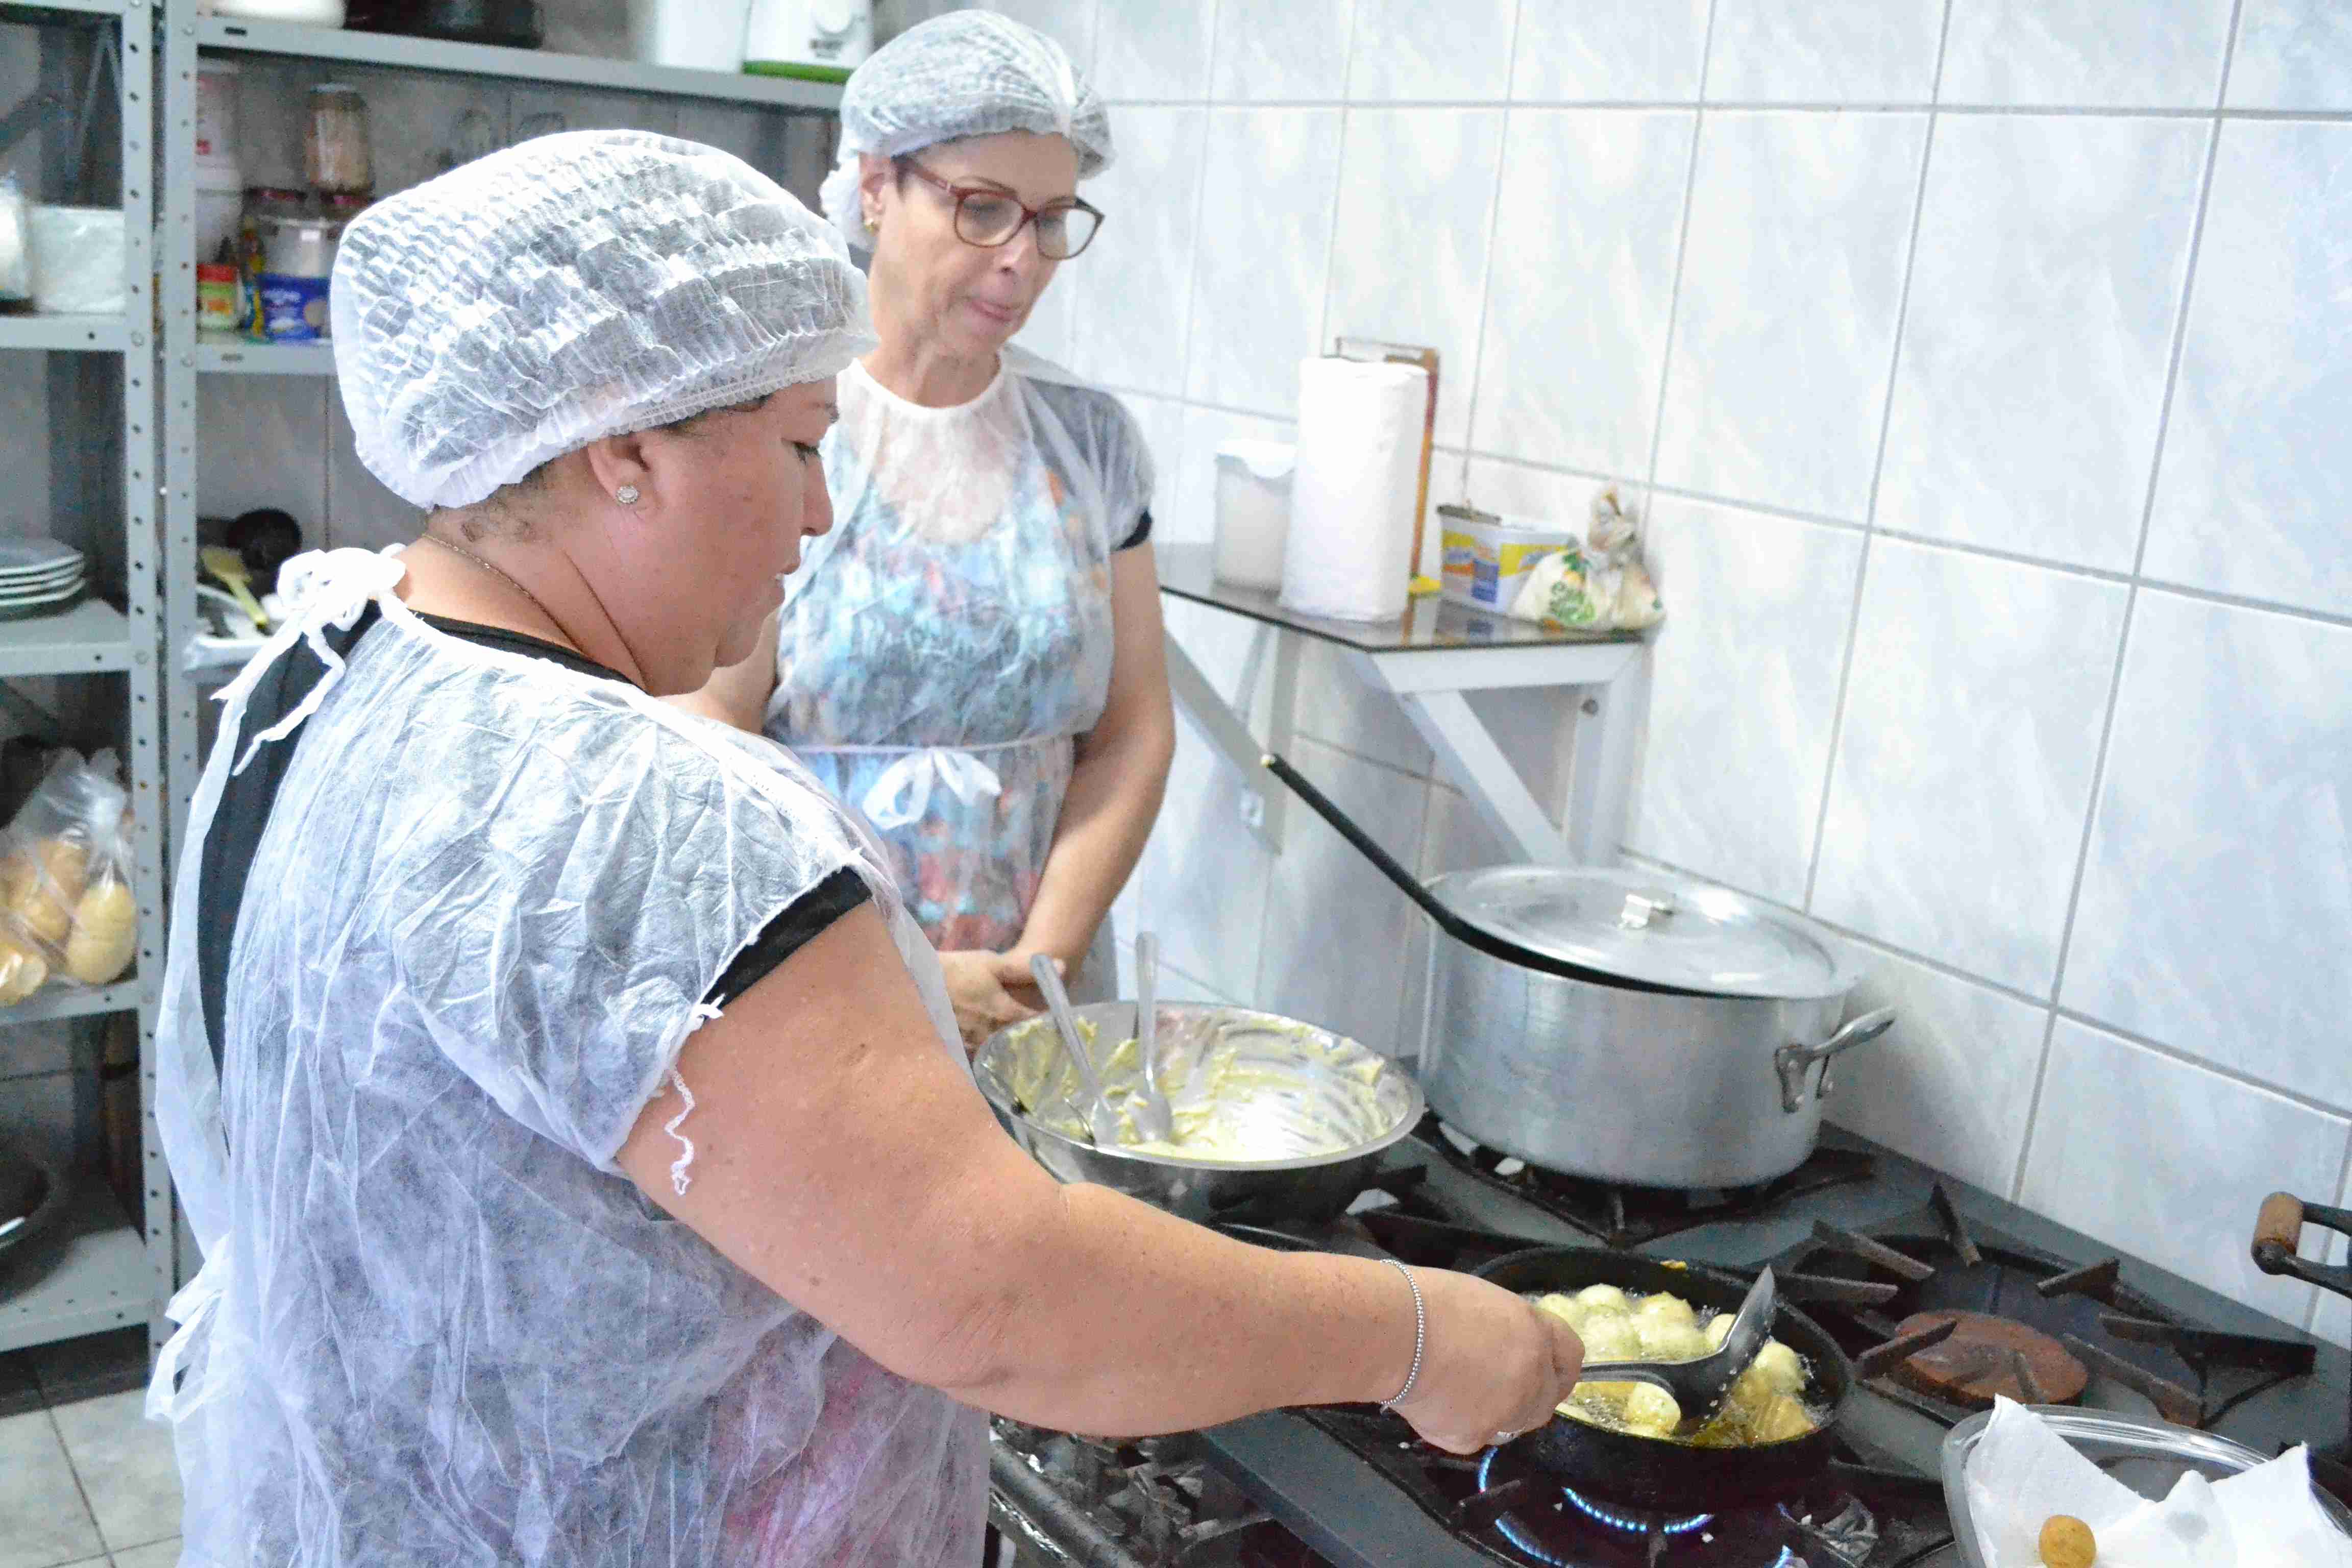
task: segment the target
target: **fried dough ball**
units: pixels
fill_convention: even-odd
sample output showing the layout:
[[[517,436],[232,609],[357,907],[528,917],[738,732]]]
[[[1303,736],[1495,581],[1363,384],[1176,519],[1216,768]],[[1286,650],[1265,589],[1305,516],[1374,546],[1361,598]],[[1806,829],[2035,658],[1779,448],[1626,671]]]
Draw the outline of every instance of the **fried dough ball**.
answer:
[[[1672,1363],[1697,1360],[1709,1353],[1711,1348],[1702,1331],[1690,1326],[1637,1317],[1634,1321],[1644,1355],[1655,1361]]]
[[[1586,1361],[1590,1363],[1637,1360],[1643,1354],[1640,1334],[1633,1320],[1622,1312],[1591,1311],[1578,1331],[1584,1345]]]
[[[1639,1320],[1666,1323],[1686,1328],[1696,1326],[1696,1316],[1688,1302],[1672,1295],[1661,1293],[1644,1298],[1633,1309],[1633,1315]]]

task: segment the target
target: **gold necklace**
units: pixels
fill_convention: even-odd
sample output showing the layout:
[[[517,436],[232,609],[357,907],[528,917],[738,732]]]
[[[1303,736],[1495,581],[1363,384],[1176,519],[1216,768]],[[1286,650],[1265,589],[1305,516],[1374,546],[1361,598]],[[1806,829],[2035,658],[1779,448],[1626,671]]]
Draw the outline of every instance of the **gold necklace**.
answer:
[[[535,606],[550,622],[561,628],[562,623],[535,594],[513,575],[488,560],[428,531],[422,537],[491,573],[506,582]]]

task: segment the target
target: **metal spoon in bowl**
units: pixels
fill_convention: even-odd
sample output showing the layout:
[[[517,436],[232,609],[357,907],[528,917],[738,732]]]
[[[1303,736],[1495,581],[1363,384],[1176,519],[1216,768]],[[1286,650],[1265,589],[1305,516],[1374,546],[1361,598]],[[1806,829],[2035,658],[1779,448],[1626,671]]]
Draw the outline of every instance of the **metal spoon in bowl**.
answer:
[[[1117,1147],[1121,1143],[1119,1120],[1105,1097],[1101,1081],[1087,1050],[1060,973],[1050,956],[1040,954],[1032,957],[1032,974],[1046,1002],[1067,1056],[1076,1068],[1090,1101],[1086,1113],[1090,1136],[1098,1147]]]
[[[1135,949],[1137,974],[1137,1047],[1139,1058],[1141,1090],[1130,1100],[1129,1114],[1144,1140],[1166,1143],[1173,1140],[1172,1110],[1159,1085],[1156,1049],[1156,997],[1157,937],[1147,931],[1137,934]]]
[[[1753,1363],[1769,1341],[1777,1308],[1777,1283],[1769,1268],[1762,1270],[1744,1300],[1721,1347],[1704,1358],[1676,1363],[1637,1361],[1587,1363],[1580,1373],[1580,1382],[1644,1383],[1665,1389],[1676,1401],[1686,1426],[1706,1423],[1719,1410],[1736,1382]]]

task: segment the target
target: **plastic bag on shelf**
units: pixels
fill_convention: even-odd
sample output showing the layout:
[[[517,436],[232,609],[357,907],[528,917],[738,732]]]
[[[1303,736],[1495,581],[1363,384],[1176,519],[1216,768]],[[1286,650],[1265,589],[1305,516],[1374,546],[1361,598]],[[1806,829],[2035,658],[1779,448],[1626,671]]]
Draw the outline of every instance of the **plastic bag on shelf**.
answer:
[[[112,983],[129,967],[136,943],[137,903],[129,880],[131,859],[128,797],[113,752],[101,752],[87,761],[68,750],[0,837],[0,1005],[21,1001],[47,983],[99,986]]]
[[[1514,616],[1568,629],[1595,631],[1643,630],[1657,624],[1664,613],[1657,591],[1640,557],[1638,522],[1633,511],[1622,505],[1614,485],[1596,493],[1583,548],[1571,547],[1536,560],[1509,611]]]

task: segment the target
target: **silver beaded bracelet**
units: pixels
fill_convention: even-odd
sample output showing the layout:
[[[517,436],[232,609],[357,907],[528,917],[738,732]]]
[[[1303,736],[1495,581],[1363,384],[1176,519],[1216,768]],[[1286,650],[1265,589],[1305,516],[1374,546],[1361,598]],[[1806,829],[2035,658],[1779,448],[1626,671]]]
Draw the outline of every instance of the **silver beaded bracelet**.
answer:
[[[1412,1291],[1416,1315],[1414,1349],[1408,1376],[1398,1393],[1381,1405],[1383,1410],[1393,1409],[1410,1396],[1415,1386],[1423,1363],[1427,1328],[1424,1299],[1416,1280],[1404,1264],[1391,1258],[1386,1260],[1399,1270]]]

